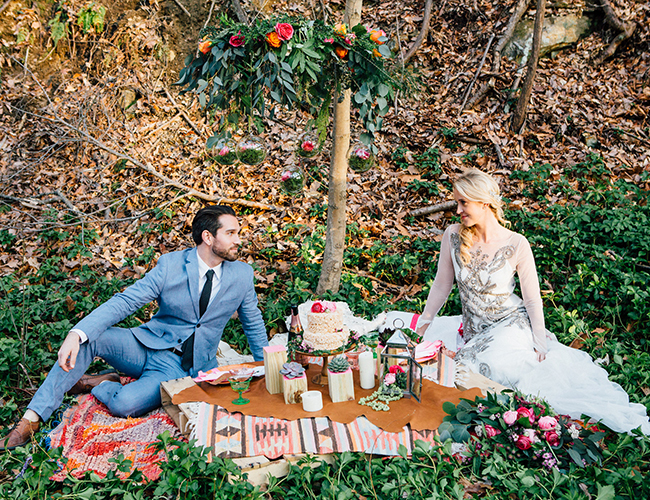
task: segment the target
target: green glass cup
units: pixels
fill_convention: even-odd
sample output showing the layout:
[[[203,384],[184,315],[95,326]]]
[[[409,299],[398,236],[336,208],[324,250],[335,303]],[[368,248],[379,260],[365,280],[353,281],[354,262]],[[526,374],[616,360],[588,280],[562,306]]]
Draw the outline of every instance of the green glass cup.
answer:
[[[230,378],[229,381],[231,388],[236,392],[238,392],[238,398],[231,402],[236,405],[242,405],[247,404],[251,401],[242,397],[242,393],[249,388],[252,377],[242,380],[238,380],[234,378]]]

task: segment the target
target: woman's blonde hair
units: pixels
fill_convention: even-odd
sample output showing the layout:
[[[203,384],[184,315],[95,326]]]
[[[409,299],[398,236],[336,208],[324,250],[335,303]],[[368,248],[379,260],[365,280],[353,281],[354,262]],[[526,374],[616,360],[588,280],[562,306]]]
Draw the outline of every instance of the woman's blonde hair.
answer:
[[[476,169],[469,169],[462,174],[455,182],[454,187],[462,197],[469,201],[483,203],[489,206],[500,225],[505,226],[511,224],[504,218],[503,203],[500,194],[499,186],[492,176],[486,173]],[[459,232],[460,244],[460,254],[461,260],[465,265],[469,263],[470,259],[470,254],[469,249],[473,246],[475,238],[475,227],[467,227],[461,224],[461,228]]]

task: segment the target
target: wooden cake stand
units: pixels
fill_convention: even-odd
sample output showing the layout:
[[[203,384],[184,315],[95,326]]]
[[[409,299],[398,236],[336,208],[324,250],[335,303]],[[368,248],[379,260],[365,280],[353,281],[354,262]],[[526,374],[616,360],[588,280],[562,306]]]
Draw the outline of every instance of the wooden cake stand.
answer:
[[[323,358],[322,370],[312,378],[312,382],[317,385],[324,386],[328,386],[328,378],[327,371],[330,356],[334,356],[352,351],[358,347],[358,343],[346,348],[342,348],[337,350],[325,352],[320,350],[317,354],[299,351],[294,351],[298,354],[307,357]]]

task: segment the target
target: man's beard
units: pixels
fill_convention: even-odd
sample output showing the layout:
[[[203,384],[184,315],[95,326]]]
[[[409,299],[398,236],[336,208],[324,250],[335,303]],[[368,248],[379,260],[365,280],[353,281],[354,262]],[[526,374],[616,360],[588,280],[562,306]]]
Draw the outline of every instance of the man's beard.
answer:
[[[214,246],[210,248],[213,254],[227,261],[236,261],[238,257],[238,248],[236,247],[228,251],[221,249],[215,248]]]

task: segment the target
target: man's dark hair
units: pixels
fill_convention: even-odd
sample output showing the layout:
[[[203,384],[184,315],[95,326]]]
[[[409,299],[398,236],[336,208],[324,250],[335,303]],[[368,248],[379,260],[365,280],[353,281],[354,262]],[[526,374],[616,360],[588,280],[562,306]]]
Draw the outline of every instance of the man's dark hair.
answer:
[[[202,243],[202,234],[204,230],[208,230],[211,234],[216,236],[218,229],[222,227],[220,219],[222,215],[231,215],[236,217],[236,214],[230,206],[222,205],[209,205],[200,210],[196,215],[192,223],[192,237],[197,246]]]

